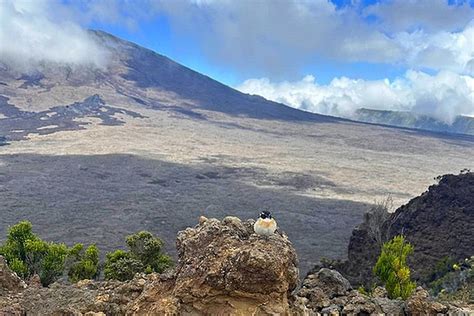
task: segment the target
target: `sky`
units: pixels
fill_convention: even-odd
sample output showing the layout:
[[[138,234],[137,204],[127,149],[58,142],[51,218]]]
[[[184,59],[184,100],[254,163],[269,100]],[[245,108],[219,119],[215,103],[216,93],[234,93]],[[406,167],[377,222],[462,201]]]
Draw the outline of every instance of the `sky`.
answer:
[[[86,29],[99,29],[151,49],[195,70],[246,93],[257,94],[302,110],[351,118],[359,108],[408,111],[429,115],[451,124],[457,115],[474,115],[474,0],[461,1],[451,0],[251,0],[95,0],[0,0],[0,58],[21,66],[25,60],[49,60],[80,65],[85,63],[106,68],[107,54],[88,37]]]

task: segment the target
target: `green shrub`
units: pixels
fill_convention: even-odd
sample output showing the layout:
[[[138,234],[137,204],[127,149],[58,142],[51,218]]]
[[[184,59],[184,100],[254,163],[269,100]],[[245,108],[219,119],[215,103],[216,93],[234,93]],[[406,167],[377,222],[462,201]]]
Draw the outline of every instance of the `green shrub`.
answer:
[[[410,278],[410,271],[406,263],[407,256],[414,252],[411,244],[406,242],[404,236],[400,235],[393,238],[393,239],[383,244],[382,251],[373,270],[374,274],[380,278],[386,289],[390,298],[398,298],[407,299],[415,289],[416,285]]]
[[[363,286],[359,286],[357,289],[357,291],[361,294],[368,296],[371,296],[371,293]]]
[[[162,253],[161,249],[163,245],[162,241],[158,238],[155,237],[150,233],[146,231],[141,231],[141,232],[131,235],[127,237],[126,242],[130,250],[132,257],[137,259],[144,265],[145,269],[160,273],[171,266],[172,266],[172,261],[170,257]]]
[[[95,245],[91,245],[85,249],[83,244],[77,244],[69,249],[63,244],[45,242],[32,232],[32,224],[27,221],[22,221],[9,228],[7,239],[4,244],[0,246],[0,255],[4,256],[10,268],[25,280],[37,273],[43,285],[47,286],[62,276],[66,271],[69,278],[73,283],[83,279],[95,279],[100,275],[99,250]],[[162,252],[163,243],[160,239],[155,237],[149,232],[144,231],[128,236],[126,242],[130,251],[118,250],[107,254],[104,269],[105,278],[125,281],[133,278],[136,273],[143,273],[162,272],[173,265],[171,258]]]
[[[453,300],[474,301],[474,256],[457,263],[453,263],[455,260],[443,258],[441,261],[439,261],[432,275],[437,276],[427,285],[432,295],[445,298],[444,299],[452,298]]]
[[[436,264],[434,268],[430,273],[428,279],[428,281],[432,282],[433,281],[441,278],[450,272],[454,270],[453,266],[456,262],[451,258],[448,256],[444,256],[446,257],[441,258]]]
[[[129,280],[133,278],[136,273],[144,272],[145,269],[143,265],[139,260],[132,257],[130,253],[122,250],[117,250],[107,254],[104,269],[105,279],[114,279],[122,281]]]
[[[62,275],[64,268],[64,263],[67,253],[67,248],[64,244],[50,243],[43,241],[32,232],[32,224],[27,221],[22,221],[17,224],[9,228],[7,239],[5,243],[0,247],[0,254],[4,256],[10,268],[23,278],[28,278],[35,274],[39,275],[43,285],[47,286],[56,280]]]
[[[64,267],[65,260],[68,252],[67,246],[63,244],[49,243],[47,246],[47,250],[43,258],[41,265],[41,269],[39,273],[40,278],[43,285],[46,286],[52,283],[58,279],[63,275]]]
[[[172,266],[173,263],[170,257],[162,253],[163,244],[161,240],[150,233],[146,231],[142,231],[127,237],[126,241],[129,251],[118,250],[111,253],[107,254],[104,270],[105,278],[110,279],[127,280],[133,278],[136,273],[147,273],[156,272],[160,273]]]
[[[69,251],[67,260],[68,272],[68,276],[71,282],[76,282],[80,280],[87,279],[94,279],[98,277],[100,271],[99,264],[99,251],[96,245],[91,245],[84,250],[84,245],[80,243],[73,246]]]

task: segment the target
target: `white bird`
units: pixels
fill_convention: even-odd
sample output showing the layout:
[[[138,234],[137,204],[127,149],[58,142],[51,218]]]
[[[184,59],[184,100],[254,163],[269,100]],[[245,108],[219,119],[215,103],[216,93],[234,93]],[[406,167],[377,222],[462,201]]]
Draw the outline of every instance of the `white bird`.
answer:
[[[268,211],[263,211],[258,219],[255,223],[254,226],[254,230],[256,234],[265,236],[269,236],[274,234],[277,228],[277,224],[275,220],[274,218],[273,220],[271,213]]]

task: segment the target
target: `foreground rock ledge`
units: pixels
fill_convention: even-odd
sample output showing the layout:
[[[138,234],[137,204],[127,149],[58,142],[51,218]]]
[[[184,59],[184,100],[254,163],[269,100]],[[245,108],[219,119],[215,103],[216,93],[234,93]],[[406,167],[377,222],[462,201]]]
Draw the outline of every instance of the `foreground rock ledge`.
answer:
[[[253,220],[243,222],[235,217],[227,217],[223,220],[201,218],[199,226],[179,232],[177,238],[178,261],[174,278],[166,286],[167,292],[160,286],[147,291],[137,301],[133,311],[139,314],[143,311],[160,313],[171,312],[171,309],[182,313],[197,314],[240,314],[244,315],[257,314],[290,314],[289,299],[292,291],[296,288],[298,281],[297,256],[292,244],[284,234],[277,234],[267,238],[253,234]],[[150,301],[150,297],[157,295],[158,301]]]
[[[441,304],[432,300],[424,289],[418,288],[407,302],[387,299],[384,288],[377,288],[371,297],[358,293],[338,271],[324,268],[307,276],[297,291],[298,275],[296,252],[285,234],[278,233],[270,237],[257,236],[253,232],[253,219],[244,222],[234,217],[227,217],[222,221],[202,217],[198,225],[180,232],[177,237],[178,262],[174,270],[164,274],[137,275],[134,279],[126,282],[112,281],[97,282],[84,280],[72,285],[58,282],[46,288],[25,284],[9,269],[0,256],[0,315],[90,315],[285,315],[367,315],[372,314],[405,315],[439,314],[472,315],[473,309],[469,307],[459,307]]]

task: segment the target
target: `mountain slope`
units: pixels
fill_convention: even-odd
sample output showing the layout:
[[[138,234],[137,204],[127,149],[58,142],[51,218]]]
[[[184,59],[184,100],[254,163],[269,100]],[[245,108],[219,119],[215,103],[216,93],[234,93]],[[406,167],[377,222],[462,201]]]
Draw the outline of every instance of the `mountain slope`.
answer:
[[[12,91],[9,82],[4,79],[25,81],[17,88],[24,90],[31,88],[43,88],[45,94],[54,94],[54,86],[58,84],[62,86],[79,88],[85,86],[106,90],[111,90],[120,96],[128,98],[130,102],[157,108],[174,106],[176,111],[188,111],[190,116],[196,108],[221,112],[233,115],[241,115],[249,117],[288,120],[305,120],[322,121],[335,119],[313,114],[307,114],[284,105],[266,100],[261,97],[247,95],[196,72],[154,52],[100,31],[90,31],[90,34],[99,45],[108,51],[109,58],[107,68],[103,69],[47,64],[37,65],[35,69],[28,74],[18,73],[4,64],[0,69],[0,75],[3,80],[3,89],[8,92]],[[72,91],[75,95],[80,96],[84,99],[90,96],[84,92]],[[149,89],[154,89],[153,95],[146,95]],[[35,103],[31,108],[35,110]]]
[[[43,63],[24,73],[0,62],[0,140],[9,144],[0,147],[0,240],[9,226],[22,219],[29,219],[44,239],[67,242],[96,243],[105,252],[123,245],[124,236],[140,230],[148,230],[163,238],[169,251],[173,252],[174,237],[179,230],[192,225],[200,215],[222,218],[229,214],[249,219],[258,216],[262,209],[270,209],[283,230],[287,232],[297,249],[303,272],[323,257],[343,258],[352,228],[360,222],[370,203],[390,193],[396,203],[401,204],[424,190],[438,174],[458,171],[463,168],[473,168],[474,138],[389,128],[347,121],[299,111],[261,98],[243,94],[151,51],[102,32],[92,32],[91,36],[109,52],[109,63],[103,69],[51,63]]]
[[[458,116],[451,125],[428,116],[410,112],[392,111],[388,111],[365,109],[359,109],[356,113],[355,119],[362,122],[388,125],[400,127],[412,128],[440,132],[454,133],[474,135],[474,118],[463,116]]]

